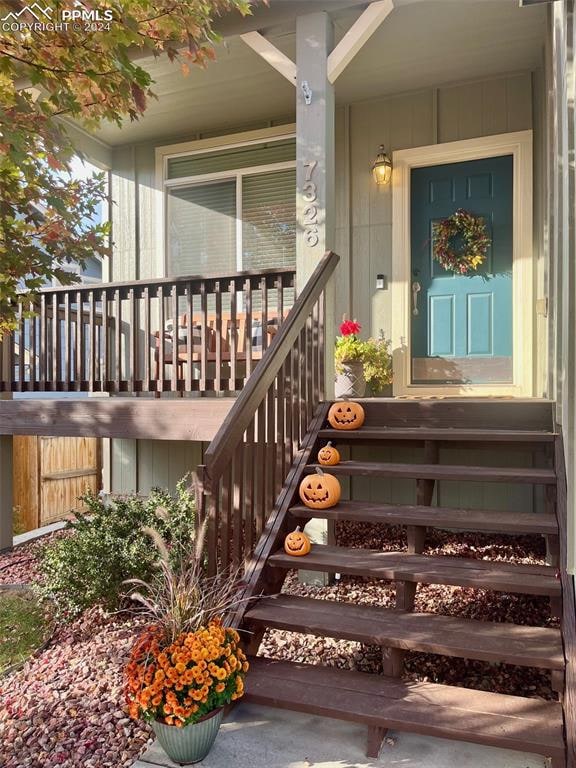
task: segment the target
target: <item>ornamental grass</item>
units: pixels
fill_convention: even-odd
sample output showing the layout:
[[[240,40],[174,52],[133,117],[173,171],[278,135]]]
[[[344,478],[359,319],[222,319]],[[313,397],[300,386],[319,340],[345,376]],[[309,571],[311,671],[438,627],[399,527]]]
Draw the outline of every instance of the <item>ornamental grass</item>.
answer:
[[[125,696],[130,716],[135,719],[155,720],[179,727],[197,722],[213,711],[241,697],[244,691],[244,678],[249,665],[240,646],[240,638],[236,630],[226,625],[234,611],[242,601],[240,595],[243,585],[239,571],[207,576],[204,544],[206,531],[206,520],[186,547],[176,543],[171,550],[156,530],[145,528],[159,555],[159,569],[149,582],[136,579],[127,582],[138,588],[130,595],[139,605],[138,612],[150,624],[134,645],[126,671]]]

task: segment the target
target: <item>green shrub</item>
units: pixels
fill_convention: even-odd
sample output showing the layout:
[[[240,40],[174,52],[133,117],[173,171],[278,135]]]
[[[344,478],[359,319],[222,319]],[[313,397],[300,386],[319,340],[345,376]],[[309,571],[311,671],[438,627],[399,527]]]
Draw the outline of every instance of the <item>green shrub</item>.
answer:
[[[131,495],[114,497],[108,505],[98,497],[88,493],[83,499],[88,509],[87,513],[75,513],[75,518],[66,525],[69,535],[47,544],[40,550],[41,582],[37,587],[40,597],[53,599],[58,618],[71,619],[95,604],[103,604],[108,610],[122,607],[128,588],[123,582],[127,579],[150,579],[158,566],[158,553],[143,528],[152,527],[159,531],[169,544],[177,544],[175,552],[193,539],[195,520],[195,501],[186,477],[178,484],[175,496],[164,490],[155,489],[146,497]]]

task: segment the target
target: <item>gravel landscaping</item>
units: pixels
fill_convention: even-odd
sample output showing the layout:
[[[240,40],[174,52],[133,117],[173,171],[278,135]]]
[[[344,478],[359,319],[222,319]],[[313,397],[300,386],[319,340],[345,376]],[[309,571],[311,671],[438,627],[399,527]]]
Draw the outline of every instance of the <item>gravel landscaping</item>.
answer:
[[[20,670],[0,680],[0,765],[4,768],[118,768],[131,765],[151,739],[149,729],[128,719],[122,707],[122,671],[133,641],[140,628],[136,620],[117,615],[109,616],[94,608],[70,625],[59,629],[47,648],[30,658]],[[554,699],[548,675],[534,670],[412,653],[407,656],[406,673],[410,678]],[[554,626],[545,599],[453,587],[419,586],[416,599],[417,610],[536,625]],[[259,653],[271,657],[371,671],[380,671],[380,650],[355,643],[269,630]],[[506,537],[433,532],[428,539],[427,552],[453,556],[530,563],[544,563],[544,549],[541,537]],[[394,589],[390,584],[345,577],[333,585],[321,588],[301,585],[290,573],[283,591],[318,598],[394,607]],[[388,550],[405,549],[405,534],[399,529],[361,524],[338,524],[337,535],[339,543],[349,546],[366,546]],[[36,554],[40,542],[33,542],[0,557],[0,583],[28,582],[37,579]],[[68,535],[60,531],[52,536]]]
[[[61,530],[19,546],[11,551],[0,554],[0,584],[19,584],[36,582],[39,578],[37,553],[39,548],[51,541],[69,535],[68,531]]]
[[[20,670],[0,679],[0,765],[4,768],[118,768],[131,765],[151,739],[149,728],[128,719],[122,707],[123,668],[135,636],[142,627],[132,618],[106,615],[98,609],[91,609],[71,625],[60,628],[46,648],[28,660]],[[41,541],[36,541],[0,556],[0,580],[4,583],[30,582],[38,578],[36,553]],[[52,536],[67,535],[59,532]]]
[[[71,625],[60,630],[48,648],[28,661],[22,669],[0,681],[0,764],[5,768],[81,768],[117,768],[130,765],[150,740],[150,733],[147,727],[129,720],[122,708],[123,667],[139,627],[136,622],[103,615],[98,609],[92,609]]]

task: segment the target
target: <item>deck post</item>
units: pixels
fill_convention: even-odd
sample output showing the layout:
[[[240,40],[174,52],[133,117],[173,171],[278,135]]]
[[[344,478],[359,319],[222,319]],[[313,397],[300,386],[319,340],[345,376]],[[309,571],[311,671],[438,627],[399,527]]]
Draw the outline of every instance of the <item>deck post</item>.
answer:
[[[0,435],[0,552],[12,548],[13,544],[13,435]]]
[[[329,15],[325,11],[298,17],[296,21],[296,58],[297,70],[296,97],[297,169],[296,173],[297,193],[296,211],[297,225],[296,241],[297,289],[300,292],[326,251],[334,248],[335,196],[335,113],[334,88],[328,79],[328,57],[333,47],[333,26]],[[325,299],[325,333],[326,399],[333,397],[333,342],[335,325],[334,310],[335,283],[333,277],[326,288]]]

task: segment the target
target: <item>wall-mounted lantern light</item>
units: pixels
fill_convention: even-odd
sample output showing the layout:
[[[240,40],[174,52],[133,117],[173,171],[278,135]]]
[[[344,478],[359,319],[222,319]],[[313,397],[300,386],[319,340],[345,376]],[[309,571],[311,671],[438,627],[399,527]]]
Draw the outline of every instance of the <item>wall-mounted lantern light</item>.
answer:
[[[392,163],[390,157],[385,153],[384,146],[380,145],[377,156],[372,166],[372,175],[377,185],[385,185],[390,182],[392,173]]]

